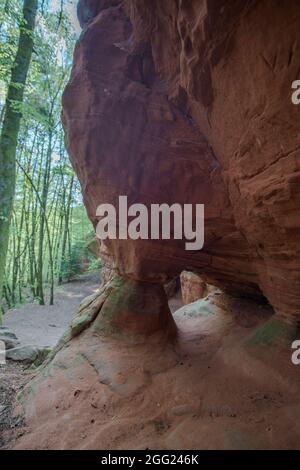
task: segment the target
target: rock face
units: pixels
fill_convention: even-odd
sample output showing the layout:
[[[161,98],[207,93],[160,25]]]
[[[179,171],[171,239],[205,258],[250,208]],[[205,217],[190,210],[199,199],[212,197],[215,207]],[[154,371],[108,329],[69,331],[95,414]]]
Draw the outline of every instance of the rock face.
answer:
[[[79,18],[84,29],[75,52],[73,72],[63,100],[63,118],[69,152],[83,189],[85,203],[91,220],[96,224],[96,207],[103,202],[117,205],[118,195],[128,195],[128,203],[180,203],[205,203],[205,243],[202,251],[186,251],[181,240],[113,240],[105,246],[120,273],[125,277],[138,281],[164,283],[186,270],[199,272],[204,279],[229,291],[255,296],[265,296],[279,314],[300,316],[300,161],[298,153],[300,136],[298,126],[299,110],[291,101],[291,82],[298,78],[299,64],[300,9],[296,1],[283,3],[265,0],[258,2],[230,1],[147,0],[105,1],[81,0],[79,4]]]
[[[16,347],[20,344],[16,335],[12,332],[8,330],[8,328],[1,326],[0,327],[0,343],[1,341],[2,345],[5,345],[5,349],[11,349]]]
[[[200,300],[177,311],[174,316],[180,332],[177,342],[163,341],[153,334],[146,342],[142,338],[133,344],[127,331],[121,341],[118,332],[99,337],[99,324],[105,300],[98,295],[90,302],[86,301],[73,326],[68,347],[62,347],[51,361],[25,388],[19,398],[27,428],[19,430],[21,436],[15,444],[16,449],[88,449],[92,450],[157,449],[299,449],[300,438],[299,419],[299,381],[295,380],[295,367],[290,360],[290,349],[280,350],[268,347],[263,361],[249,353],[247,343],[256,341],[258,328],[275,319],[269,306],[264,305],[259,309],[256,302],[246,299],[228,298],[223,294]],[[273,326],[265,337],[271,347],[286,327],[285,322],[281,329]]]
[[[186,271],[183,271],[180,276],[181,285],[182,299],[184,304],[188,304],[205,297],[207,291],[207,287],[206,283],[202,280],[200,276],[194,273]]]
[[[202,251],[187,251],[182,240],[112,240],[101,244],[101,256],[105,259],[104,284],[97,293],[85,300],[64,336],[20,397],[21,409],[29,431],[16,443],[16,448],[130,449],[180,449],[299,448],[299,388],[291,358],[291,343],[295,336],[300,309],[300,178],[298,108],[291,103],[291,82],[299,77],[300,13],[298,2],[223,0],[80,0],[78,10],[83,31],[75,51],[73,72],[63,98],[63,119],[70,156],[81,183],[85,204],[92,222],[97,225],[96,208],[104,202],[118,206],[119,195],[128,195],[128,203],[205,204],[205,243]],[[228,292],[214,292],[208,287],[209,295],[176,312],[174,322],[167,300],[170,284],[183,270],[199,274],[203,282],[219,287]],[[189,278],[182,274],[186,302],[201,294],[199,283],[195,293]],[[40,428],[41,416],[46,426]],[[63,437],[56,429],[64,429]]]

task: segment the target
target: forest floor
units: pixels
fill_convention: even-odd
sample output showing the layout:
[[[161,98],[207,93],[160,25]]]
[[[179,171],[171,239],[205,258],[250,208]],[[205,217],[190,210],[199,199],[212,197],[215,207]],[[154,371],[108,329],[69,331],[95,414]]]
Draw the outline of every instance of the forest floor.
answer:
[[[25,372],[28,367],[16,362],[8,361],[5,365],[0,365],[0,449],[3,449],[9,440],[10,431],[14,430],[23,424],[20,420],[20,418],[13,415],[13,405],[16,395],[31,377]]]

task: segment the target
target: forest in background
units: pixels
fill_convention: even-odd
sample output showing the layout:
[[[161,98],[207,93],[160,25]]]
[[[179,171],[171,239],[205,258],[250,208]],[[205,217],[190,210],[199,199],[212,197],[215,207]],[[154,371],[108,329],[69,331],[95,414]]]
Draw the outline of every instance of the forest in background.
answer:
[[[0,15],[0,120],[2,132],[2,147],[0,155],[2,183],[6,182],[9,192],[14,185],[13,204],[10,209],[5,209],[3,192],[0,198],[0,223],[4,223],[0,250],[5,246],[3,235],[9,222],[9,234],[3,272],[1,308],[2,312],[23,302],[36,301],[41,305],[54,302],[55,286],[74,277],[85,270],[97,269],[99,263],[89,248],[93,245],[94,233],[83,206],[79,184],[68,158],[64,143],[64,135],[61,123],[61,97],[71,71],[73,50],[78,35],[70,14],[71,2],[50,0],[1,0]],[[28,42],[32,41],[32,48],[27,77],[24,84],[24,76],[14,82],[14,71],[16,71],[23,31]],[[4,172],[5,151],[6,142],[3,138],[5,126],[17,136],[15,155],[9,154],[16,175],[11,182]],[[31,31],[26,30],[27,23],[24,17],[26,2],[32,9],[36,2],[35,20]],[[19,118],[20,124],[18,129],[13,128]],[[9,127],[6,121],[10,120]]]

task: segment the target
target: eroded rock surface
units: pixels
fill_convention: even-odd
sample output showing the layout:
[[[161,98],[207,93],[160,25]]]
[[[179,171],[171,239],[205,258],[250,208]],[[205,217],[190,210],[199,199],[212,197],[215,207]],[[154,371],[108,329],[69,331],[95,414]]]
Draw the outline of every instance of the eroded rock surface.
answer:
[[[70,156],[81,183],[85,203],[92,222],[96,225],[96,208],[102,203],[118,204],[118,195],[127,195],[129,204],[176,203],[205,204],[205,243],[202,251],[185,251],[184,240],[112,240],[101,247],[107,263],[107,283],[93,296],[85,301],[66,333],[37,376],[25,389],[21,401],[28,432],[16,444],[17,448],[125,449],[130,448],[190,449],[299,448],[299,383],[291,357],[290,345],[297,332],[297,318],[300,314],[300,180],[298,110],[291,102],[291,82],[299,77],[300,13],[298,2],[246,1],[133,0],[115,1],[80,0],[79,17],[84,29],[75,51],[73,72],[63,100],[63,119]],[[175,313],[176,325],[170,313],[163,285],[180,275],[183,270],[199,273],[204,281],[220,287],[232,295],[228,297],[218,291]],[[265,296],[277,313],[264,303],[257,303]],[[56,432],[64,427],[64,438]],[[235,294],[249,298],[240,301]]]
[[[79,15],[84,29],[75,53],[73,73],[64,97],[64,122],[70,154],[83,189],[85,202],[91,219],[96,225],[96,208],[101,203],[107,202],[116,205],[119,194],[128,195],[129,203],[205,203],[205,248],[198,252],[187,252],[182,241],[119,240],[110,242],[107,247],[121,274],[140,281],[165,282],[185,269],[201,273],[208,281],[230,291],[260,296],[262,292],[278,313],[285,315],[300,315],[300,272],[299,268],[300,216],[300,180],[298,110],[291,102],[291,84],[298,76],[300,9],[296,1],[284,2],[204,1],[104,1],[80,0]]]
[[[20,397],[20,420],[24,419],[25,427],[19,430],[20,437],[15,444],[16,449],[245,449],[299,449],[299,381],[296,368],[290,361],[290,349],[271,348],[280,336],[287,334],[284,323],[280,326],[271,323],[275,317],[270,307],[243,299],[229,298],[223,295],[213,295],[182,308],[174,314],[179,332],[176,342],[164,339],[158,333],[149,336],[147,340],[132,341],[133,336],[99,332],[97,325],[101,320],[101,293],[91,302],[85,303],[79,316],[87,318],[80,335],[74,328],[68,341],[26,387]],[[268,326],[264,336],[268,346],[261,357],[255,344],[262,327]],[[95,320],[88,317],[93,309]]]
[[[206,283],[202,279],[200,276],[194,273],[186,271],[183,271],[180,276],[182,299],[184,304],[189,304],[202,298],[205,297],[208,292]]]

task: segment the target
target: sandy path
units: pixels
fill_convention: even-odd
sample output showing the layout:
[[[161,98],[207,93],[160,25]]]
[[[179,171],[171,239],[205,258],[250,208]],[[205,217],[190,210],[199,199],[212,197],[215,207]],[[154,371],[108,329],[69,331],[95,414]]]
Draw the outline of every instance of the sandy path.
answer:
[[[100,277],[98,273],[90,273],[80,277],[79,279],[63,285],[57,288],[55,298],[55,306],[40,306],[33,303],[27,304],[7,312],[4,317],[3,325],[8,327],[14,333],[15,333],[22,344],[29,344],[39,346],[54,346],[63,333],[73,317],[76,313],[78,307],[82,300],[96,291],[100,283]]]

